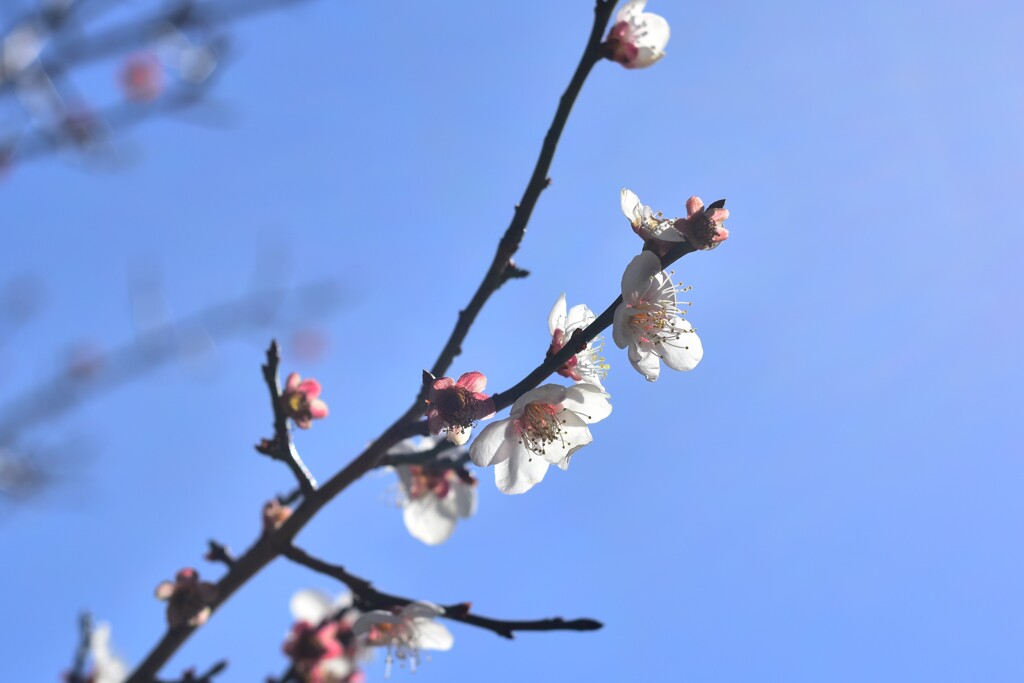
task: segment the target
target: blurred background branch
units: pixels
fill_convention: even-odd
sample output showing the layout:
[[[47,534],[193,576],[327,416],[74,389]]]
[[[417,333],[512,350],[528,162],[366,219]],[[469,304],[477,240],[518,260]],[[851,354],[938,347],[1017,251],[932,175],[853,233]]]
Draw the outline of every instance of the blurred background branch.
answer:
[[[178,0],[168,4],[114,0],[41,0],[32,8],[8,17],[0,37],[0,173],[16,164],[67,148],[93,160],[110,151],[111,138],[118,132],[147,119],[172,113],[203,101],[218,75],[228,63],[230,24],[248,15],[297,4],[308,0]],[[79,86],[73,77],[95,64],[105,69],[107,83],[120,87],[108,94]]]

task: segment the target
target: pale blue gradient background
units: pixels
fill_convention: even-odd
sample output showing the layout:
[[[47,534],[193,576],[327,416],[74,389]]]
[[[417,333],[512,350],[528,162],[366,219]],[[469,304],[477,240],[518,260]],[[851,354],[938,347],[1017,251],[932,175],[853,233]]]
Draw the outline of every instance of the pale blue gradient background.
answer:
[[[523,634],[514,642],[455,624],[456,647],[421,668],[416,681],[1019,681],[1024,679],[1024,504],[1021,497],[1021,195],[1024,172],[1023,7],[1012,2],[689,3],[651,2],[674,27],[667,59],[642,73],[599,64],[577,104],[518,260],[533,276],[504,286],[483,313],[453,371],[484,370],[495,390],[509,386],[544,356],[547,310],[560,292],[601,309],[616,295],[621,269],[640,246],[618,210],[618,190],[626,184],[656,208],[677,215],[689,195],[729,199],[731,239],[715,252],[690,255],[675,270],[693,289],[691,315],[707,350],[700,368],[647,385],[611,347],[613,414],[595,428],[596,442],[525,496],[504,498],[482,471],[480,511],[444,547],[426,548],[406,534],[385,473],[366,477],[314,521],[299,544],[395,592],[442,602],[471,600],[481,613],[503,617],[592,616],[608,624],[597,634]],[[113,342],[132,336],[125,281],[139,261],[158,264],[175,310],[182,314],[247,290],[253,265],[268,248],[287,251],[294,276],[338,278],[350,303],[326,322],[333,346],[322,362],[285,364],[322,380],[333,416],[297,438],[308,464],[324,479],[406,406],[492,256],[589,29],[591,2],[369,3],[326,0],[248,22],[236,32],[238,56],[215,93],[237,113],[233,126],[217,132],[160,120],[132,132],[143,158],[119,174],[88,173],[54,158],[16,169],[2,186],[4,275],[33,272],[48,282],[51,306],[3,352],[4,396],[46,374],[65,343],[80,336]],[[86,433],[101,449],[44,498],[14,511],[0,525],[0,631],[6,680],[52,681],[68,666],[81,607],[113,623],[116,646],[137,662],[163,631],[163,607],[151,597],[156,584],[187,564],[218,576],[200,557],[210,536],[241,550],[257,535],[262,501],[290,486],[287,469],[258,457],[250,448],[271,426],[259,365],[267,334],[223,346],[220,372],[206,383],[170,368],[38,430],[39,440]],[[337,590],[330,581],[279,561],[230,601],[163,671],[167,677],[229,657],[225,681],[254,681],[281,670],[288,597],[300,586]],[[367,673],[382,680],[380,659]]]

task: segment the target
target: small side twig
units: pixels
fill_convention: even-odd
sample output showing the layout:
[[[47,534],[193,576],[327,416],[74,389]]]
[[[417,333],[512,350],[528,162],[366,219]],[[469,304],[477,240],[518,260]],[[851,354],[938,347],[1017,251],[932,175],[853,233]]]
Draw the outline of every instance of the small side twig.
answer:
[[[212,539],[208,540],[208,550],[204,558],[211,562],[220,562],[226,565],[230,569],[234,567],[235,559],[227,547]]]
[[[90,613],[86,612],[82,612],[79,618],[79,631],[80,635],[79,642],[75,652],[72,668],[66,677],[67,683],[85,683],[88,679],[85,669],[90,650],[92,634],[92,619]]]
[[[513,639],[516,631],[593,631],[603,627],[602,622],[587,618],[568,620],[559,617],[535,620],[505,620],[486,617],[471,613],[471,603],[465,602],[442,606],[444,611],[443,618],[489,630],[504,638]],[[375,609],[388,610],[416,602],[412,599],[379,591],[367,580],[350,573],[340,565],[333,565],[310,555],[294,545],[290,545],[282,550],[282,554],[296,563],[341,581],[353,592],[356,605],[363,609],[371,610]]]
[[[271,440],[264,439],[255,449],[261,453],[286,464],[293,473],[303,494],[308,496],[317,490],[317,483],[312,475],[301,459],[292,441],[288,423],[288,417],[284,409],[278,371],[280,360],[278,343],[273,339],[267,351],[267,361],[262,367],[264,379],[270,394],[274,419],[274,436]]]

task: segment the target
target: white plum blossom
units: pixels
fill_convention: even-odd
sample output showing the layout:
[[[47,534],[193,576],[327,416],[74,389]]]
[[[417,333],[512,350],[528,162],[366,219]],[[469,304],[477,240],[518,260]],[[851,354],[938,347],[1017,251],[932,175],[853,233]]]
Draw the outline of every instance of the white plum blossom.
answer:
[[[109,624],[101,622],[95,626],[90,635],[89,648],[93,661],[93,671],[91,679],[94,683],[123,683],[128,677],[129,670],[127,664],[113,652],[111,644],[111,628]]]
[[[597,316],[584,304],[579,304],[567,310],[564,292],[553,305],[548,317],[548,326],[552,339],[549,355],[556,353],[568,343],[576,331],[584,329],[594,321]],[[587,343],[585,348],[570,359],[567,363],[557,370],[558,374],[579,382],[583,382],[602,387],[602,379],[607,375],[608,367],[601,355],[603,343],[601,336]]]
[[[662,271],[659,258],[653,252],[645,251],[632,259],[622,278],[622,303],[616,308],[613,324],[613,338],[618,348],[628,348],[628,356],[633,367],[649,381],[656,381],[660,372],[660,360],[674,370],[692,370],[704,355],[701,341],[689,322],[679,317],[686,313],[677,306],[677,288],[666,273]]]
[[[419,662],[420,650],[448,651],[453,645],[454,639],[449,629],[433,620],[445,614],[444,608],[428,602],[411,602],[395,612],[377,610],[368,612],[360,616],[353,626],[354,635],[365,637],[365,645],[387,648],[385,677],[389,674],[393,658],[408,663],[413,672]]]
[[[617,14],[605,42],[608,58],[621,64],[627,68],[641,68],[648,67],[664,57],[664,49],[670,37],[670,29],[667,20],[659,15],[643,12],[647,0],[631,0],[624,4]]]
[[[477,480],[461,465],[450,464],[464,455],[467,449],[463,447],[450,447],[440,452],[437,457],[440,462],[440,468],[427,463],[394,466],[399,479],[403,496],[403,518],[406,528],[413,537],[429,545],[437,545],[448,539],[454,531],[458,519],[470,517],[475,514],[477,506]],[[445,440],[442,436],[434,436],[415,440],[410,438],[401,442],[387,452],[392,455],[421,453],[435,448]]]
[[[544,385],[527,392],[513,404],[508,418],[491,423],[483,429],[471,445],[470,457],[477,466],[495,466],[495,484],[504,494],[522,494],[541,481],[551,463],[567,470],[572,455],[580,448],[590,443],[593,438],[587,425],[607,418],[612,409],[608,394],[599,386],[581,383],[570,387],[552,384]]]

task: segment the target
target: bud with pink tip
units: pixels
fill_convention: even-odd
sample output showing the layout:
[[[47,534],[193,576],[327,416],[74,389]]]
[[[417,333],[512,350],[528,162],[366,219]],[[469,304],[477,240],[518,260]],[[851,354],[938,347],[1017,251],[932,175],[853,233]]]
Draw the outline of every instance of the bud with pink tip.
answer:
[[[314,419],[322,419],[329,414],[327,404],[319,398],[321,391],[321,384],[316,380],[311,378],[304,381],[298,373],[293,372],[288,376],[283,394],[281,398],[285,411],[298,427],[302,429],[309,429]]]

